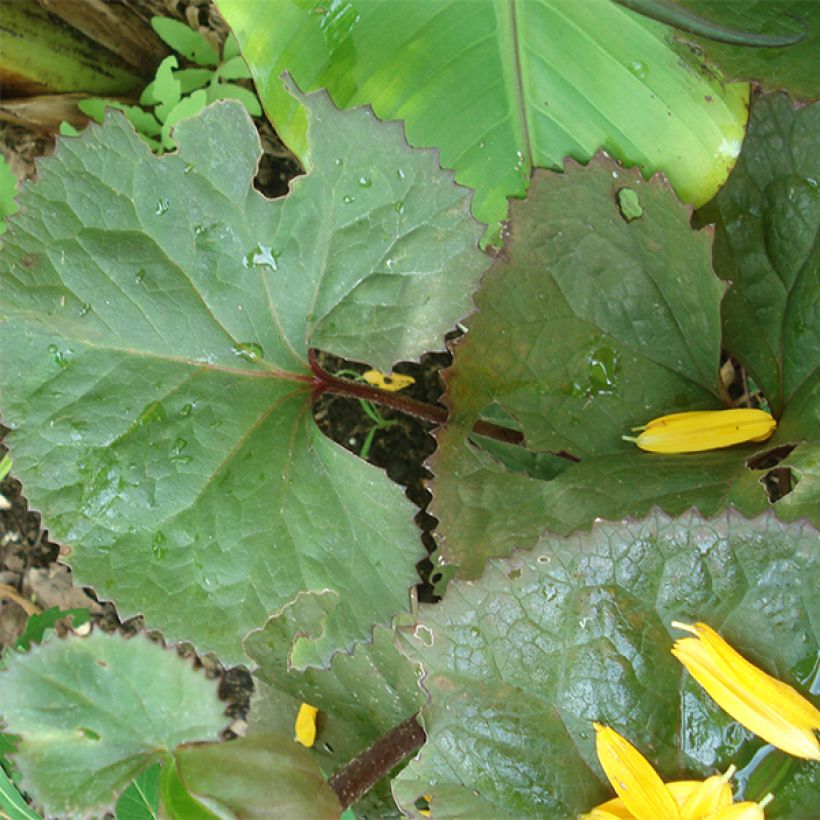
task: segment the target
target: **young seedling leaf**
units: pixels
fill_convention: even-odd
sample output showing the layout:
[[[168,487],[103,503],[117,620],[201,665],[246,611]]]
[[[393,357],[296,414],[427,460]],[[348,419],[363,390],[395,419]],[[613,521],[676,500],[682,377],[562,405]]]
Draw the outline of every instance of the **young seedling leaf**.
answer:
[[[168,114],[181,99],[181,84],[175,76],[173,69],[178,68],[178,60],[173,54],[163,60],[157,70],[155,79],[151,85],[152,87],[151,95],[157,103],[154,113],[159,122],[164,122]]]
[[[241,102],[250,115],[257,117],[262,115],[262,109],[258,99],[254,93],[245,88],[228,83],[220,83],[215,85],[210,85],[206,90],[209,102],[226,99],[235,99]]]
[[[205,37],[182,22],[169,18],[154,16],[151,21],[151,25],[158,35],[172,48],[188,60],[203,66],[212,66],[217,64],[218,57],[213,47]]]
[[[0,371],[4,414],[17,473],[54,537],[67,544],[77,580],[116,602],[123,618],[139,611],[170,640],[186,639],[232,663],[242,661],[241,639],[302,590],[330,590],[337,598],[316,651],[317,660],[370,635],[373,626],[406,609],[422,551],[409,502],[385,475],[321,435],[310,416],[312,377],[306,358],[309,346],[321,347],[390,372],[394,363],[429,351],[468,308],[469,296],[488,261],[476,246],[482,229],[470,216],[468,194],[438,167],[435,154],[410,150],[398,124],[381,124],[367,109],[340,113],[323,93],[304,98],[312,119],[309,174],[295,182],[288,197],[269,202],[250,186],[260,152],[256,130],[238,103],[219,103],[174,128],[178,152],[155,158],[116,113],[41,163],[41,180],[29,188],[0,263],[0,344],[18,352]]]
[[[473,209],[479,220],[492,224],[507,218],[508,198],[524,196],[534,167],[560,168],[566,155],[585,163],[601,147],[650,174],[662,168],[684,200],[700,205],[711,198],[725,179],[740,148],[746,119],[747,86],[727,86],[691,55],[671,42],[671,29],[605,0],[534,0],[506,3],[431,0],[421,3],[366,0],[336,8],[332,3],[287,3],[278,9],[276,24],[263,29],[258,24],[267,7],[266,0],[219,0],[219,8],[239,41],[267,113],[286,144],[301,158],[306,150],[304,114],[283,89],[278,76],[286,69],[305,87],[327,88],[340,107],[370,103],[381,118],[405,120],[411,145],[440,147],[443,166],[455,168],[457,180],[477,190]]]
[[[201,89],[193,92],[190,96],[183,97],[167,114],[161,129],[163,147],[167,150],[171,150],[176,146],[170,135],[171,129],[184,119],[194,116],[204,109],[209,101],[205,92]]]
[[[192,68],[178,70],[174,72],[174,77],[179,81],[182,93],[187,94],[197,89],[205,86],[210,82],[214,75],[214,71],[210,69]]]
[[[714,265],[719,276],[731,283],[722,307],[725,346],[740,360],[763,392],[777,418],[800,390],[816,390],[820,329],[820,319],[815,308],[820,270],[817,235],[820,224],[820,198],[817,187],[820,179],[820,104],[796,108],[784,94],[757,97],[753,103],[749,133],[741,156],[726,186],[698,216],[701,222],[716,222]],[[806,416],[803,435],[814,435],[818,429],[811,418]]]
[[[22,774],[21,784],[50,815],[87,816],[88,811],[112,807],[115,795],[161,754],[185,742],[216,740],[226,723],[223,704],[217,698],[216,685],[170,649],[166,650],[140,634],[129,640],[95,631],[87,638],[58,639],[32,648],[29,654],[10,654],[7,671],[0,673],[0,715],[7,729],[23,736],[13,757]]]
[[[565,538],[544,535],[534,551],[491,562],[479,581],[452,583],[443,603],[421,606],[416,626],[401,629],[409,657],[422,664],[430,700],[421,712],[428,742],[394,782],[393,792],[401,808],[415,818],[414,801],[429,794],[433,817],[574,817],[613,795],[596,759],[593,720],[613,727],[647,755],[664,780],[704,777],[748,760],[763,743],[726,716],[672,655],[672,620],[708,622],[751,661],[804,693],[815,666],[818,640],[814,627],[820,615],[815,589],[820,575],[816,530],[806,524],[781,524],[770,513],[750,521],[730,512],[709,520],[691,512],[675,520],[657,512],[641,522],[596,524],[591,533]],[[796,761],[782,782],[770,816],[796,817],[810,814],[817,794],[810,761]]]
[[[221,64],[217,70],[219,77],[224,80],[251,79],[251,74],[244,60],[241,56],[236,56]]]
[[[758,48],[727,44],[689,34],[678,34],[679,39],[691,43],[704,52],[709,60],[719,65],[729,79],[755,81],[768,91],[783,89],[804,100],[815,100],[820,94],[820,74],[817,70],[817,54],[820,47],[820,6],[813,0],[780,0],[776,3],[768,2],[730,2],[716,3],[711,0],[679,0],[679,4],[717,23],[741,30],[795,37],[802,36],[796,44],[777,48]]]
[[[295,742],[290,734],[259,732],[252,736],[218,744],[203,744],[179,748],[175,753],[176,769],[181,782],[194,798],[221,818],[267,817],[272,816],[334,820],[340,815],[339,801],[327,784],[316,763],[306,749]]]

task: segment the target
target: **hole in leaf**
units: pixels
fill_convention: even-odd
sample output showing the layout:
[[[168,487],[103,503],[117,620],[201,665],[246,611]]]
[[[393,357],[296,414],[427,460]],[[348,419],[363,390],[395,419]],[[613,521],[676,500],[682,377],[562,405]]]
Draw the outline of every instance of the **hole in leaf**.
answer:
[[[753,470],[770,469],[776,466],[794,450],[795,445],[787,444],[758,453],[753,456],[746,461],[747,468]]]
[[[761,479],[761,483],[766,491],[770,502],[774,503],[792,491],[797,482],[794,479],[792,471],[788,468],[778,467],[765,474]]]
[[[324,748],[328,753],[332,753],[334,752],[334,748],[333,747],[330,743],[326,742],[323,743]]]

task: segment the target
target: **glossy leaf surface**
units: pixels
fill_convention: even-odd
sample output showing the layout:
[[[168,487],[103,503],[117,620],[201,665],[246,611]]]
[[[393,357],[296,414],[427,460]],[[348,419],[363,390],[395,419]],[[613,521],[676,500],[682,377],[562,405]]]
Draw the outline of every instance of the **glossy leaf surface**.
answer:
[[[258,25],[266,5],[264,0],[220,0],[218,5],[242,47],[267,114],[287,144],[301,157],[306,149],[304,112],[284,93],[279,76],[287,69],[305,89],[326,87],[340,107],[370,102],[380,118],[405,120],[412,145],[439,147],[443,166],[455,169],[458,181],[475,189],[474,214],[491,225],[507,217],[507,197],[525,195],[533,167],[560,168],[566,155],[585,162],[601,147],[650,174],[662,167],[684,199],[699,205],[710,198],[725,178],[740,147],[745,120],[746,86],[725,86],[671,44],[671,29],[628,11],[607,0],[520,0],[508,3],[485,0],[392,0],[352,0],[344,3],[292,0],[278,3],[275,26]]]
[[[820,104],[796,108],[784,93],[755,98],[749,131],[741,157],[728,183],[711,204],[698,214],[699,220],[716,222],[715,268],[720,277],[732,283],[723,303],[723,321],[726,345],[740,359],[769,402],[776,417],[781,415],[786,404],[801,390],[816,390],[820,341],[820,320],[815,309],[820,279],[820,252],[817,241],[820,213]],[[811,433],[812,425],[807,425],[803,433]]]
[[[766,494],[744,462],[765,444],[687,456],[640,453],[620,437],[653,418],[675,411],[718,409],[719,311],[723,287],[710,268],[710,232],[690,230],[689,212],[659,178],[647,183],[603,157],[583,169],[571,164],[564,174],[536,174],[527,202],[513,204],[508,245],[486,277],[465,337],[456,347],[453,365],[445,374],[452,423],[438,433],[439,448],[433,459],[433,514],[439,519],[440,557],[471,577],[479,574],[486,558],[529,546],[544,528],[567,534],[601,516],[644,515],[656,504],[676,515],[693,505],[712,515],[730,503],[752,515],[767,506]],[[582,460],[543,477],[477,448],[470,431],[482,415],[521,425],[529,450],[567,452]],[[635,192],[644,216],[627,222],[616,195],[623,189]]]
[[[85,817],[91,808],[112,808],[115,795],[127,786],[131,779],[163,753],[184,742],[216,740],[227,722],[223,704],[217,697],[216,684],[171,650],[165,650],[140,634],[129,640],[95,631],[86,639],[55,640],[33,648],[28,654],[10,654],[7,671],[0,673],[0,715],[7,729],[22,736],[14,757],[22,776],[21,784],[50,815]]]
[[[771,514],[750,521],[730,512],[708,521],[691,512],[674,521],[657,512],[640,522],[595,525],[591,533],[564,538],[544,535],[533,552],[490,563],[479,581],[452,583],[442,604],[421,607],[416,625],[401,631],[410,657],[424,665],[423,685],[432,696],[422,715],[429,742],[393,783],[398,804],[415,818],[414,801],[429,793],[434,817],[574,817],[612,794],[597,761],[592,721],[612,726],[645,753],[664,779],[701,778],[734,763],[742,768],[762,744],[720,711],[671,654],[673,620],[710,622],[747,658],[805,693],[812,678],[818,645],[814,627],[820,612],[814,591],[820,574],[816,530],[805,524],[782,525]],[[767,816],[795,817],[810,811],[814,797],[810,762],[801,762],[786,774],[780,798],[767,809]]]
[[[339,113],[321,93],[304,100],[312,115],[309,175],[296,180],[288,197],[269,202],[250,186],[260,152],[257,133],[237,103],[217,104],[174,129],[179,152],[156,159],[118,114],[62,146],[42,164],[41,180],[27,190],[3,255],[0,345],[18,351],[0,373],[6,425],[16,428],[8,439],[17,472],[34,507],[42,511],[52,536],[68,545],[77,580],[116,601],[122,618],[140,612],[170,640],[189,639],[201,652],[216,651],[227,662],[242,660],[241,638],[303,589],[330,589],[339,604],[328,616],[318,659],[369,634],[374,625],[405,609],[422,552],[407,499],[383,474],[321,435],[310,416],[311,376],[306,359],[309,346],[325,347],[389,371],[396,360],[412,358],[432,347],[467,310],[471,291],[487,262],[476,246],[481,229],[469,214],[467,193],[439,169],[432,153],[409,150],[398,124],[383,125],[367,110]]]

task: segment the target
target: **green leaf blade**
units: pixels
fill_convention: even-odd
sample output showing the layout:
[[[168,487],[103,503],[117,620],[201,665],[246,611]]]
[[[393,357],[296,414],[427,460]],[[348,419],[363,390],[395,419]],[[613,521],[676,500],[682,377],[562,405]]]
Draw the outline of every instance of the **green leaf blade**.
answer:
[[[94,807],[111,805],[113,796],[161,752],[187,741],[215,740],[225,725],[224,707],[217,696],[215,683],[196,673],[183,659],[140,636],[127,641],[117,636],[96,632],[87,638],[52,642],[33,648],[28,655],[11,655],[8,668],[0,676],[3,718],[9,729],[22,735],[15,759],[21,771],[23,784],[51,814],[76,813]]]
[[[224,0],[218,5],[242,47],[267,114],[287,144],[302,158],[306,151],[304,114],[283,91],[278,76],[287,69],[303,87],[327,87],[339,106],[370,103],[381,118],[406,120],[409,141],[414,145],[439,147],[444,167],[454,167],[458,181],[477,190],[473,205],[477,218],[492,225],[507,216],[507,198],[524,196],[532,167],[560,167],[566,155],[585,162],[601,147],[650,174],[662,167],[684,199],[700,204],[712,196],[727,175],[742,141],[747,88],[725,87],[687,57],[682,58],[666,41],[669,29],[602,0],[569,5],[547,0],[510,4],[479,3],[444,0],[429,3],[380,3],[362,0],[339,11],[295,3],[282,8],[275,27],[264,33],[258,25],[261,4]]]
[[[617,524],[599,523],[592,532],[565,539],[544,535],[534,552],[491,563],[479,581],[453,583],[440,606],[422,606],[415,626],[401,630],[409,657],[422,664],[431,701],[421,712],[429,742],[394,782],[394,796],[405,811],[424,793],[432,795],[432,812],[445,816],[473,815],[530,817],[571,816],[584,812],[611,793],[596,759],[592,721],[607,723],[626,736],[647,756],[665,780],[699,778],[749,760],[762,743],[734,725],[689,678],[671,652],[671,620],[709,622],[751,661],[802,690],[815,665],[817,604],[812,591],[820,570],[815,547],[817,532],[808,525],[783,525],[769,514],[750,521],[730,512],[708,520],[691,513],[674,520],[656,512],[643,521]],[[798,816],[810,806],[811,788],[805,780],[812,764],[804,762],[786,776],[801,784],[779,810],[782,816]]]
[[[141,612],[171,640],[187,640],[232,662],[242,661],[241,639],[302,590],[330,589],[339,597],[325,631],[324,657],[369,635],[373,625],[405,609],[422,552],[407,499],[384,476],[322,436],[309,416],[311,383],[307,348],[322,345],[389,371],[396,360],[418,357],[467,311],[470,293],[488,262],[476,247],[481,228],[469,215],[467,194],[440,171],[431,153],[411,153],[397,125],[383,126],[366,110],[340,114],[322,94],[306,101],[313,113],[311,169],[286,199],[268,201],[250,187],[259,154],[258,136],[239,104],[222,102],[175,126],[178,152],[156,159],[117,114],[64,145],[28,195],[4,257],[1,336],[5,345],[22,332],[21,354],[2,373],[6,422],[21,427],[11,436],[19,474],[56,536],[68,543],[77,577],[117,602],[123,615]],[[304,561],[303,544],[316,544],[317,554]]]

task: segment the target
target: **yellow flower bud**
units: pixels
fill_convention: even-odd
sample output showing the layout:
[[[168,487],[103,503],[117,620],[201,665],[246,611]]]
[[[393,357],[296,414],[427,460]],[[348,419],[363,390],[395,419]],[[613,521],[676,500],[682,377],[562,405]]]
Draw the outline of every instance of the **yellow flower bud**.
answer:
[[[643,450],[659,453],[689,453],[718,449],[752,441],[763,441],[769,438],[778,424],[771,415],[759,409],[731,409],[715,411],[695,411],[671,414],[656,418],[644,426],[632,429],[641,433],[636,437],[622,436],[624,440],[633,442]]]

